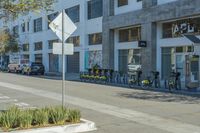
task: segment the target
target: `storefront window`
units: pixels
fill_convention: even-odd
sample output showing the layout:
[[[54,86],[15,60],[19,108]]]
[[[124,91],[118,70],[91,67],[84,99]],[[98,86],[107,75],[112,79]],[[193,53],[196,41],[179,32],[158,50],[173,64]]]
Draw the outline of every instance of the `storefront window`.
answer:
[[[182,47],[176,47],[176,53],[180,53],[184,52],[184,48]]]
[[[181,73],[181,78],[183,78],[185,74],[185,55],[187,55],[192,52],[194,51],[194,47],[192,46],[183,46],[181,47],[172,47],[162,48],[162,79],[168,79],[172,70],[176,71]]]
[[[129,67],[137,65],[141,65],[141,57],[140,50],[138,49],[129,49],[127,50],[119,50],[119,71],[122,72],[126,72],[124,73],[128,72]]]
[[[95,66],[95,65],[99,65],[97,66],[102,67],[102,51],[98,50],[99,51],[89,51],[85,53],[88,55],[86,55],[88,59],[85,60],[87,60],[86,64],[87,62],[86,66],[86,70],[88,68],[91,68]]]
[[[168,79],[172,70],[175,66],[173,55],[174,51],[174,48],[162,48],[162,79]]]
[[[187,48],[187,52],[194,52],[194,47],[192,46],[188,46]]]

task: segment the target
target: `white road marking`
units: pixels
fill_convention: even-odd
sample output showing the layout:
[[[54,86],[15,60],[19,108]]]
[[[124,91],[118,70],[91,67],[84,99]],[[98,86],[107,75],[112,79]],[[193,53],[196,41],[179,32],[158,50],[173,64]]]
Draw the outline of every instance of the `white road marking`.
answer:
[[[37,107],[31,106],[29,104],[21,102],[17,103],[19,101],[16,99],[11,99],[11,98],[7,96],[2,96],[4,95],[0,94],[0,103],[14,103],[15,106],[17,106],[22,109],[33,109]]]
[[[22,102],[18,103],[14,103],[14,105],[15,105],[21,109],[34,109],[38,107],[30,106],[29,104]]]
[[[92,110],[103,113],[111,115],[117,117],[125,119],[142,124],[150,126],[166,131],[173,133],[200,133],[200,128],[199,126],[186,123],[183,122],[170,119],[163,118],[159,116],[155,116],[150,114],[144,113],[137,111],[132,110],[110,105],[100,103],[79,98],[70,96],[66,96],[67,98],[68,103]],[[0,86],[20,91],[29,93],[35,95],[44,97],[60,101],[61,99],[61,94],[50,92],[43,90],[39,89],[41,88],[36,89],[8,83],[0,82]]]
[[[29,106],[29,104],[21,102],[22,103],[15,103],[16,106],[21,107],[25,107]]]
[[[0,100],[3,99],[10,99],[10,97],[6,96],[0,96]]]
[[[16,102],[19,100],[15,99],[7,99],[5,100],[0,100],[0,103],[5,103]]]

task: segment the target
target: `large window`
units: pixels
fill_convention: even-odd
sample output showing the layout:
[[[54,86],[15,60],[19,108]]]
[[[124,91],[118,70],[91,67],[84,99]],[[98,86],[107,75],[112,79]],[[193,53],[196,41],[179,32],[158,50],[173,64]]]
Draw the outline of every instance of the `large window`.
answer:
[[[34,32],[37,32],[42,31],[42,16],[41,18],[35,19],[34,22]]]
[[[23,44],[22,48],[24,52],[25,51],[29,51],[29,44]]]
[[[80,13],[80,6],[78,5],[73,7],[72,7],[65,10],[67,14],[74,23],[81,21],[79,20],[80,18],[79,11]]]
[[[162,53],[161,57],[162,61],[162,79],[167,79],[169,78],[172,71],[173,70],[181,72],[181,76],[185,75],[182,73],[184,73],[183,68],[181,68],[184,64],[183,65],[182,61],[180,65],[179,62],[180,61],[182,60],[178,58],[181,56],[179,55],[183,56],[185,53],[189,53],[194,52],[194,47],[192,46],[183,46],[179,47],[166,47],[162,48]]]
[[[199,35],[200,33],[200,18],[190,18],[192,19],[187,19],[179,20],[171,22],[163,23],[162,28],[162,37],[164,38],[168,38],[181,37],[183,33],[184,34],[189,34],[187,33],[192,34]]]
[[[128,0],[118,0],[118,7],[126,5],[128,5]]]
[[[47,16],[48,20],[48,29],[50,29],[49,25],[51,22],[52,21],[58,16],[58,12],[54,13],[53,13]]]
[[[67,39],[67,43],[71,43],[74,44],[75,47],[80,46],[80,36],[73,36],[75,37],[70,37]]]
[[[92,1],[88,1],[88,19],[93,19],[94,18],[101,17],[103,13],[103,1],[101,0],[90,0]]]
[[[140,66],[141,64],[141,53],[139,49],[128,49],[126,50],[119,50],[119,71],[122,72],[127,72],[132,70],[130,69],[134,67],[132,66]]]
[[[19,35],[19,26],[17,25],[18,26],[14,26],[13,29],[13,33],[14,37],[18,37]]]
[[[59,40],[57,39],[53,40],[49,40],[48,43],[48,49],[53,49],[53,43],[59,42]]]
[[[134,28],[123,29],[119,30],[119,42],[129,42],[141,40],[141,27],[132,27]]]
[[[35,62],[42,63],[42,54],[35,54]]]
[[[168,79],[173,68],[174,66],[175,68],[174,53],[174,48],[162,48],[162,79]]]
[[[25,32],[25,23],[22,23],[21,26],[21,31],[24,32]]]
[[[103,44],[102,43],[102,33],[97,33],[93,34],[89,34],[89,45]]]
[[[36,42],[35,45],[35,51],[42,50],[42,42]]]

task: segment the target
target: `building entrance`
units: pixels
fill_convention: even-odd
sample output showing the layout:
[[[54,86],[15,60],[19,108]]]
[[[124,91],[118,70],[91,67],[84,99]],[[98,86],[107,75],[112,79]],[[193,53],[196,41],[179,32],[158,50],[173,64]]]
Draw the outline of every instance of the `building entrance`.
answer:
[[[199,77],[199,61],[200,59],[198,54],[198,56],[194,54],[194,48],[190,46],[185,46],[181,47],[172,47],[162,48],[162,79],[169,79],[171,71],[179,72],[181,74],[180,77],[181,82],[182,80],[183,85],[187,87],[188,84],[196,84],[196,87],[200,80]]]
[[[186,86],[192,86],[190,85],[194,86],[192,87],[199,86],[199,80],[200,82],[199,75],[199,55],[187,55],[185,56],[186,60],[186,68],[185,72],[186,76],[185,82],[186,80]]]
[[[175,71],[180,73],[181,75],[180,77],[182,82],[185,83],[185,86],[191,85],[191,84],[198,86],[199,78],[199,56],[195,55],[193,55],[186,53],[175,53]]]

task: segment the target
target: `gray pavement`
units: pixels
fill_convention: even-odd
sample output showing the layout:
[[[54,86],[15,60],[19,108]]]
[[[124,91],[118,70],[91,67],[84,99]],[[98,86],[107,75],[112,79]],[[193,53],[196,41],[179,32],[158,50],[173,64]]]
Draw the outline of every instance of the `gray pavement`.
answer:
[[[154,92],[141,90],[127,89],[119,87],[100,85],[70,81],[66,81],[66,106],[80,109],[82,113],[83,118],[96,122],[98,130],[93,133],[171,133],[200,133],[200,99],[197,97],[158,92]],[[16,105],[22,108],[33,108],[61,104],[61,80],[46,79],[35,77],[31,77],[13,74],[4,73],[0,73],[0,109],[5,109],[12,105]]]

